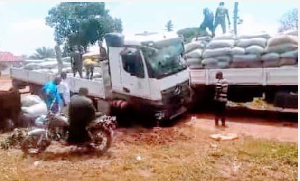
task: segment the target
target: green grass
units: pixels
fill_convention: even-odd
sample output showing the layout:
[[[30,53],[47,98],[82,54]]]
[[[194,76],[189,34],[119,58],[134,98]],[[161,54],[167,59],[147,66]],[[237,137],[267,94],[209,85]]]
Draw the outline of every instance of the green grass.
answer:
[[[137,181],[149,180],[174,181],[229,180],[297,180],[298,172],[298,144],[286,143],[264,140],[259,140],[246,137],[242,137],[235,141],[219,142],[213,140],[209,138],[210,133],[195,128],[187,127],[167,128],[162,130],[154,131],[148,131],[127,132],[123,134],[117,134],[113,145],[108,154],[100,158],[90,155],[78,155],[70,154],[63,150],[57,151],[56,147],[47,149],[47,152],[37,157],[23,157],[21,152],[17,150],[12,150],[6,151],[0,150],[0,181],[10,180],[23,181],[48,181],[73,180],[96,181],[100,180]],[[34,161],[39,161],[38,165],[34,167]],[[141,156],[141,160],[136,160],[137,156]]]

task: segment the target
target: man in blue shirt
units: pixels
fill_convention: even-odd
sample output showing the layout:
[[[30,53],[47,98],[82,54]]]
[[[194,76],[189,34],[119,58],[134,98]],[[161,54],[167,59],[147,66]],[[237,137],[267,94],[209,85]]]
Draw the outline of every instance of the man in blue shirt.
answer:
[[[58,85],[60,84],[61,80],[61,78],[60,77],[56,77],[54,81],[51,81],[47,83],[46,84],[42,89],[45,100],[47,107],[48,111],[50,111],[50,108],[53,113],[58,113],[60,110],[60,106],[63,102],[58,90]]]

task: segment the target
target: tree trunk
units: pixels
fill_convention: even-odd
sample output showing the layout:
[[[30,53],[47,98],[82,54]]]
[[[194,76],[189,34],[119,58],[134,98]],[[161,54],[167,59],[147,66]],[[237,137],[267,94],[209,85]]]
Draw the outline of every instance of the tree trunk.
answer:
[[[56,57],[58,65],[58,73],[61,74],[63,67],[62,57],[62,53],[59,45],[56,45],[55,48]]]

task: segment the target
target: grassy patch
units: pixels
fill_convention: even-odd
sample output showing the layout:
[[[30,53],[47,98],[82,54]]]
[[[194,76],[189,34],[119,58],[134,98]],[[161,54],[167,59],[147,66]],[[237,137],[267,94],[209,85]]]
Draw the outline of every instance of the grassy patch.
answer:
[[[155,130],[123,131],[116,134],[116,138],[113,145],[108,154],[102,157],[98,157],[91,155],[83,155],[69,154],[64,150],[60,150],[55,147],[50,148],[43,154],[37,157],[23,157],[19,150],[0,150],[0,180],[35,181],[45,181],[76,180],[93,181],[104,180],[137,181],[150,180],[175,181],[183,180],[187,181],[212,180],[297,180],[298,170],[298,148],[297,144],[284,143],[265,140],[258,140],[250,138],[239,138],[238,140],[226,142],[220,142],[214,141],[209,138],[210,133],[195,128],[187,127],[179,127],[175,128],[167,128],[160,130]]]

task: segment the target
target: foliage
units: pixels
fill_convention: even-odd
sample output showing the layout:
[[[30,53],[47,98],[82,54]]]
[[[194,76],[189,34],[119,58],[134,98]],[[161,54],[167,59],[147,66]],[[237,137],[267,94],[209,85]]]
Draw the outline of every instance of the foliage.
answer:
[[[289,11],[282,16],[280,20],[280,26],[278,30],[280,32],[282,32],[288,30],[298,30],[298,9],[296,8],[294,9],[293,9]]]
[[[167,31],[169,32],[173,31],[173,28],[174,26],[171,20],[169,20],[166,25],[167,26],[165,26]]]
[[[109,11],[105,7],[105,2],[63,2],[49,10],[48,15],[46,18],[46,24],[51,27],[55,28],[55,40],[59,46],[60,45],[66,43],[67,43],[71,46],[79,45],[86,48],[89,44],[94,44],[97,40],[102,39],[105,34],[113,31],[120,32],[122,31],[122,23],[120,19],[114,19],[109,15]]]
[[[36,49],[36,53],[33,55],[29,57],[32,59],[40,59],[49,58],[53,58],[55,57],[55,53],[54,49],[45,47],[40,47],[42,48],[38,48]]]

